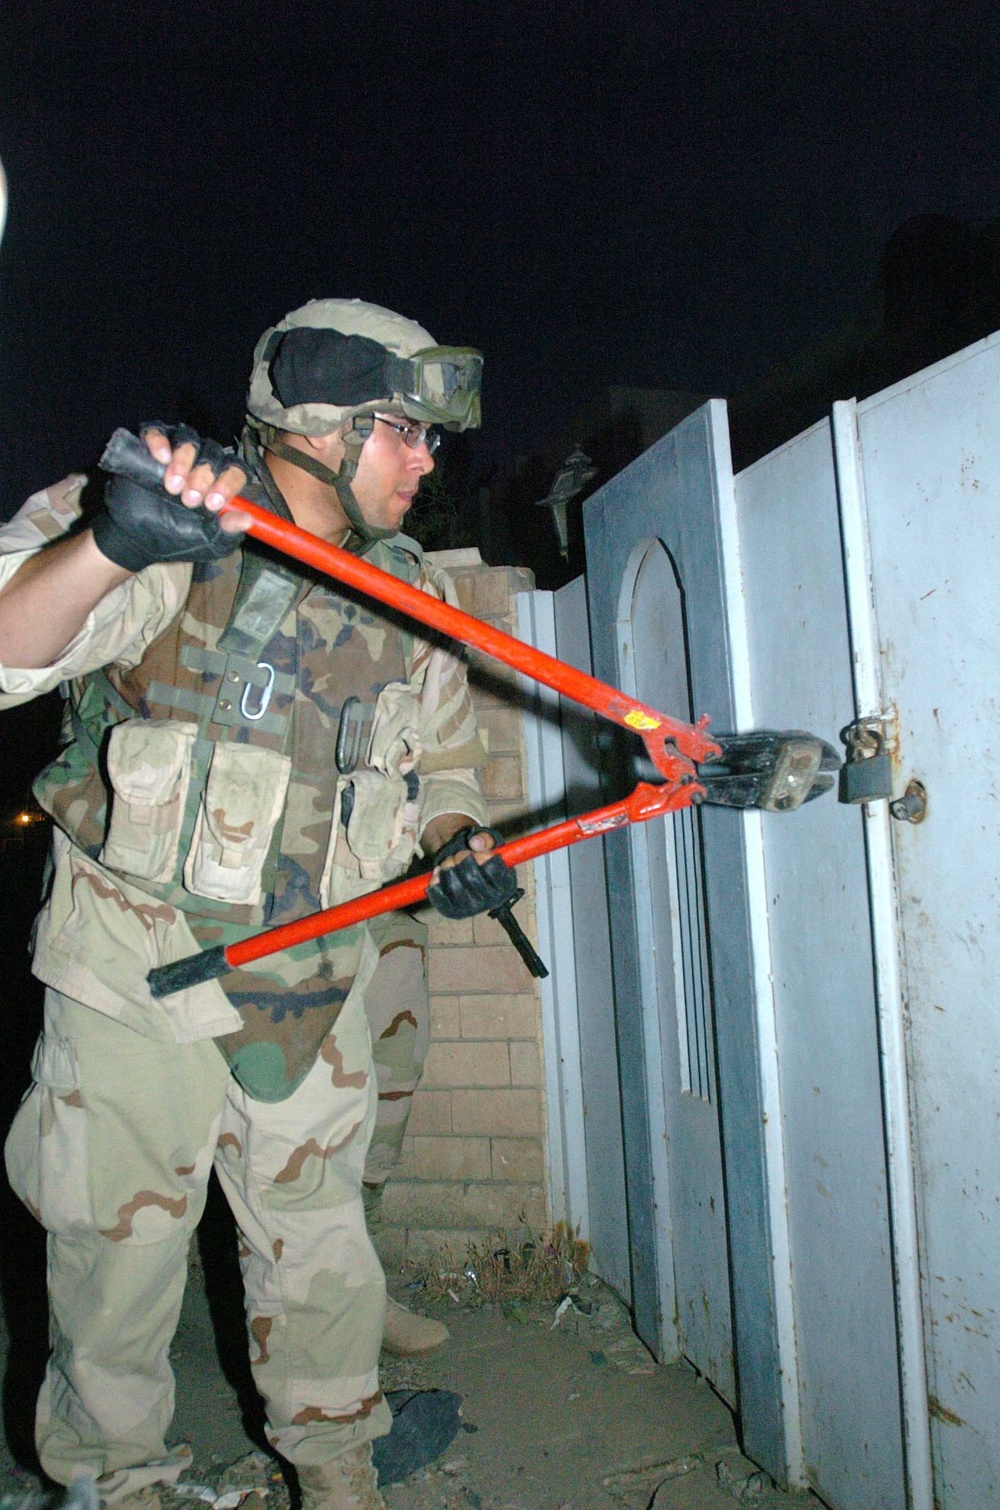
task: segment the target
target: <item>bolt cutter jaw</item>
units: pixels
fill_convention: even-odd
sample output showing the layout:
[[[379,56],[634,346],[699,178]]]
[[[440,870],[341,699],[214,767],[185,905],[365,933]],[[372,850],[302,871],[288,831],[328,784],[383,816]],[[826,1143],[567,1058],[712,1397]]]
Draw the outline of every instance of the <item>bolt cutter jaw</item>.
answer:
[[[700,777],[706,788],[705,801],[717,805],[758,808],[770,812],[792,812],[834,786],[833,772],[839,770],[841,759],[835,748],[817,736],[798,730],[784,731],[757,731],[741,735],[720,736],[721,756]]]
[[[842,760],[833,746],[816,736],[800,730],[764,731],[717,736],[711,753],[700,758],[701,768],[687,777],[674,773],[668,778],[687,786],[693,780],[696,790],[664,811],[691,801],[736,808],[790,813],[830,789]],[[644,740],[647,755],[638,757],[635,764],[636,774],[644,781],[653,781],[661,774],[662,762],[651,760],[649,742]]]

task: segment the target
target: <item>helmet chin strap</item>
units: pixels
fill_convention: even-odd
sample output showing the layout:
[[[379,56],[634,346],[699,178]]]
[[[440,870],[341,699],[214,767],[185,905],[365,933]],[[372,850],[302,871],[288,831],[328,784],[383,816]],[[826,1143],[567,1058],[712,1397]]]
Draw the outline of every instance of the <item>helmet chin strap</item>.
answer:
[[[372,526],[365,520],[350,484],[356,473],[364,438],[351,430],[344,435],[345,451],[338,471],[280,439],[277,431],[273,426],[259,425],[257,428],[263,448],[290,464],[298,467],[326,485],[335,489],[341,506],[351,527],[352,534],[360,538],[363,547],[394,536],[398,530]],[[349,540],[346,549],[352,548]]]

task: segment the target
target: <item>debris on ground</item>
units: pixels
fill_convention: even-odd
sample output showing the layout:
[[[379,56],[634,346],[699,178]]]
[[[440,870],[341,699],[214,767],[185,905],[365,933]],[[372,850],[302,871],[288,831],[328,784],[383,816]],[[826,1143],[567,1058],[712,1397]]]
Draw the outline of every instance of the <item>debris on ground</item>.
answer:
[[[619,1470],[603,1479],[604,1486],[613,1500],[619,1503],[624,1502],[631,1506],[637,1497],[642,1505],[647,1505],[651,1497],[664,1483],[693,1473],[702,1466],[703,1460],[700,1456],[685,1455],[668,1461],[658,1461]]]
[[[461,1259],[447,1250],[425,1263],[411,1289],[423,1289],[430,1299],[450,1299],[454,1305],[475,1309],[486,1303],[509,1304],[518,1301],[553,1301],[558,1304],[575,1290],[586,1271],[590,1253],[589,1244],[560,1221],[548,1235],[536,1235],[526,1229],[515,1239],[500,1231],[470,1245]]]
[[[262,1451],[254,1451],[228,1464],[192,1465],[193,1469],[186,1478],[172,1485],[158,1484],[156,1489],[162,1510],[199,1510],[202,1504],[211,1506],[213,1510],[255,1510],[264,1505],[267,1510],[289,1510],[290,1494],[277,1460]]]
[[[790,1510],[790,1506],[800,1506],[804,1510],[821,1510],[820,1503],[811,1493],[787,1493],[780,1490],[768,1475],[740,1453],[735,1444],[724,1451],[703,1455],[695,1465],[689,1480],[683,1483],[677,1482],[677,1474],[665,1479],[659,1486],[647,1510],[713,1510],[740,1505],[760,1510]]]
[[[407,1299],[420,1301],[426,1311],[444,1320],[455,1308],[475,1312],[490,1305],[503,1320],[521,1325],[544,1322],[550,1330],[569,1330],[584,1339],[593,1338],[592,1361],[597,1367],[606,1364],[634,1374],[653,1374],[657,1363],[632,1330],[629,1310],[607,1286],[584,1269],[590,1249],[558,1224],[551,1238],[511,1247],[501,1235],[469,1252],[464,1269],[442,1267],[442,1260],[423,1266],[417,1278],[406,1283]]]

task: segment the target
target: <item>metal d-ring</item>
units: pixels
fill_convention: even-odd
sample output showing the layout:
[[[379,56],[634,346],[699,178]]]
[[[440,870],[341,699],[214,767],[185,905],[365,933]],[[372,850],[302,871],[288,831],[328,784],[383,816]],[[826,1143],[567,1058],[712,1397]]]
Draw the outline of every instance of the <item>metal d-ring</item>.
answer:
[[[259,661],[257,667],[267,672],[268,678],[264,685],[259,690],[256,708],[252,712],[248,704],[250,693],[257,690],[248,680],[240,704],[240,712],[247,721],[256,721],[262,718],[268,709],[275,684],[276,676],[274,667],[270,663]]]

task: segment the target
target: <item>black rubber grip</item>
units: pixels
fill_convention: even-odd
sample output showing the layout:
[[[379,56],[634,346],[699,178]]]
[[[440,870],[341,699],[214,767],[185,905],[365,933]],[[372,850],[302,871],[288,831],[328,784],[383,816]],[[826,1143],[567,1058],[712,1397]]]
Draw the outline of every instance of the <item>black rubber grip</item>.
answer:
[[[152,996],[158,999],[178,991],[223,975],[231,968],[225,957],[225,946],[219,945],[205,951],[152,969],[146,977]]]
[[[100,466],[107,472],[125,477],[139,485],[150,488],[161,488],[166,467],[151,454],[143,441],[124,428],[117,428],[111,437],[101,458]]]

